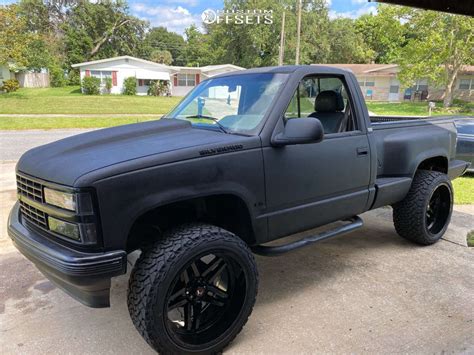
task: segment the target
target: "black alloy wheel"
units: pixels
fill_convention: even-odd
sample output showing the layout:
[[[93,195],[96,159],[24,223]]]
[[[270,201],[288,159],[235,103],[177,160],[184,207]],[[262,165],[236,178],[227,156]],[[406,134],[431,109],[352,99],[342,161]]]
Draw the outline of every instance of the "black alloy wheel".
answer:
[[[242,308],[245,296],[246,282],[242,267],[228,254],[222,251],[221,253],[209,254],[199,256],[190,262],[176,277],[169,290],[164,314],[167,315],[166,327],[169,334],[177,342],[184,346],[199,346],[221,336],[235,320]]]
[[[156,242],[144,248],[131,273],[128,294],[128,308],[134,325],[151,347],[161,354],[213,354],[221,352],[237,335],[248,320],[255,302],[258,285],[258,274],[254,257],[245,242],[232,233],[219,227],[207,224],[198,223],[180,226],[161,235]]]
[[[450,215],[451,193],[449,187],[445,184],[440,184],[434,191],[431,197],[427,206],[426,213],[426,225],[429,232],[434,235],[438,234],[444,227]]]

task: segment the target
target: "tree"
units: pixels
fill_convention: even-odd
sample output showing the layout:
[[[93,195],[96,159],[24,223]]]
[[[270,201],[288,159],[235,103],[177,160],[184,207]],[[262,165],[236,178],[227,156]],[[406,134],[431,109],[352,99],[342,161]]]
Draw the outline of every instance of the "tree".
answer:
[[[151,54],[149,58],[152,61],[158,63],[167,65],[171,65],[173,62],[173,58],[170,52],[166,50],[154,50]]]
[[[28,31],[27,28],[27,21],[22,17],[18,16],[18,5],[14,4],[6,6],[0,7],[0,64],[9,65],[13,65],[17,68],[24,68],[28,65],[27,51],[31,44],[38,39],[37,35]]]
[[[406,45],[407,37],[411,36],[410,27],[403,24],[400,20],[399,15],[408,9],[391,5],[380,4],[377,8],[377,15],[369,14],[363,15],[355,20],[355,27],[356,31],[363,39],[365,45],[369,47],[372,52],[373,59],[377,63],[394,63],[397,59],[399,49]]]
[[[99,0],[94,3],[87,1],[83,1],[78,5],[72,8],[68,16],[68,20],[62,25],[65,32],[65,43],[67,55],[66,61],[67,65],[93,59],[99,59],[121,55],[139,55],[142,49],[147,23],[132,16],[128,13],[128,5],[122,0],[113,1],[109,0]]]
[[[403,9],[400,13],[400,17],[412,31],[415,35],[407,40],[407,44],[399,50],[398,61],[401,67],[399,77],[404,86],[411,86],[418,78],[427,78],[433,83],[444,87],[443,102],[444,108],[452,105],[454,84],[463,66],[474,64],[474,19],[466,16],[454,15],[429,11],[411,9],[409,10]]]
[[[331,21],[329,29],[329,36],[333,40],[329,42],[330,50],[328,61],[332,63],[367,63],[371,61],[375,55],[375,52],[364,42],[364,38],[357,31],[353,20],[348,18],[338,18]]]
[[[227,23],[223,22],[206,25],[206,34],[209,38],[207,45],[210,58],[215,62],[225,62],[247,67],[278,65],[278,59],[282,13],[285,12],[285,49],[284,64],[294,64],[296,55],[297,8],[295,0],[284,0],[277,2],[270,0],[230,0],[225,2],[225,10],[231,10],[237,7],[240,11],[259,9],[272,9],[272,23],[262,24],[243,25],[231,22]],[[300,64],[306,64],[331,62],[331,40],[329,32],[331,24],[326,0],[304,0],[302,6],[302,26],[300,50]],[[360,54],[351,56],[360,59]]]
[[[173,61],[172,64],[181,66],[186,64],[185,54],[186,48],[186,44],[184,38],[180,35],[173,32],[169,32],[165,27],[154,27],[147,33],[145,38],[144,53],[145,58],[151,59],[151,54],[157,50],[169,52]]]
[[[186,58],[188,66],[203,66],[211,64],[214,64],[214,56],[210,49],[210,37],[200,32],[195,25],[191,25],[190,27],[185,30],[186,42],[185,58]]]

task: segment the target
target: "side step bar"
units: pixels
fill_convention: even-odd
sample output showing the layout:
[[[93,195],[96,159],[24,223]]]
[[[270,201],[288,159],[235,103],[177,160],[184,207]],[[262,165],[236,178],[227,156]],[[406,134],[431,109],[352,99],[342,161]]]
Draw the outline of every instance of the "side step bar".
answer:
[[[252,247],[252,251],[256,254],[267,256],[277,256],[314,243],[330,238],[342,235],[351,232],[360,228],[363,226],[363,222],[361,218],[356,216],[344,221],[350,222],[350,223],[315,235],[304,238],[300,240],[283,245],[275,246],[269,246],[259,245]]]

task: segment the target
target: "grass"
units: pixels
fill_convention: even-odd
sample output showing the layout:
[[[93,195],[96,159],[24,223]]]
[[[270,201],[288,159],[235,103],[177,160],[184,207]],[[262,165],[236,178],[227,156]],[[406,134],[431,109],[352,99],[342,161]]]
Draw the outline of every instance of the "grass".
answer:
[[[412,116],[428,116],[428,106],[427,102],[402,102],[398,103],[390,102],[375,102],[367,101],[368,110],[378,115]],[[436,107],[432,114],[433,116],[446,115],[474,115],[474,102],[460,102],[456,101],[452,107],[446,109],[442,107],[442,103],[438,102],[436,103]]]
[[[474,204],[474,174],[470,173],[472,174],[467,174],[454,180],[453,179],[454,197],[454,204]]]
[[[469,247],[474,247],[474,231],[470,231],[467,235],[467,243]]]
[[[109,95],[88,96],[81,93],[79,86],[72,86],[61,88],[55,88],[33,89],[23,88],[13,93],[0,95],[0,114],[13,115],[9,117],[0,117],[0,129],[5,130],[38,129],[71,128],[87,128],[106,127],[155,119],[171,110],[181,99],[180,97],[161,97],[139,96]],[[417,115],[424,116],[428,114],[427,103],[411,102],[394,103],[380,102],[367,102],[370,111],[380,115]],[[474,114],[474,103],[455,102],[455,106],[447,110],[442,108],[439,102],[433,115],[454,114]],[[92,115],[88,117],[43,117],[39,118],[29,117],[14,117],[15,114],[55,114]],[[301,100],[302,112],[313,112],[313,102],[310,100]],[[127,115],[142,115],[143,117],[138,116],[132,117]],[[106,113],[107,117],[101,116]]]
[[[14,93],[4,94],[0,94],[0,114],[109,114],[163,114],[168,112],[180,101],[180,97],[127,96],[123,95],[101,95],[93,96],[83,95],[78,86],[69,86],[71,87],[34,89],[23,88]]]
[[[156,117],[78,117],[29,117],[0,117],[0,130],[16,130],[39,129],[79,128],[94,128],[109,127],[146,121],[158,119],[161,115],[157,115]]]

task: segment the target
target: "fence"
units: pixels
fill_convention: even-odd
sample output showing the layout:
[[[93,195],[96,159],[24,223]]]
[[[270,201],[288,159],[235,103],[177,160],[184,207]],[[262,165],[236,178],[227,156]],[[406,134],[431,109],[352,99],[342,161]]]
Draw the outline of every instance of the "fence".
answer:
[[[20,87],[34,88],[38,88],[49,87],[50,85],[50,81],[49,74],[47,73],[18,73],[17,72],[16,77],[20,84]]]

